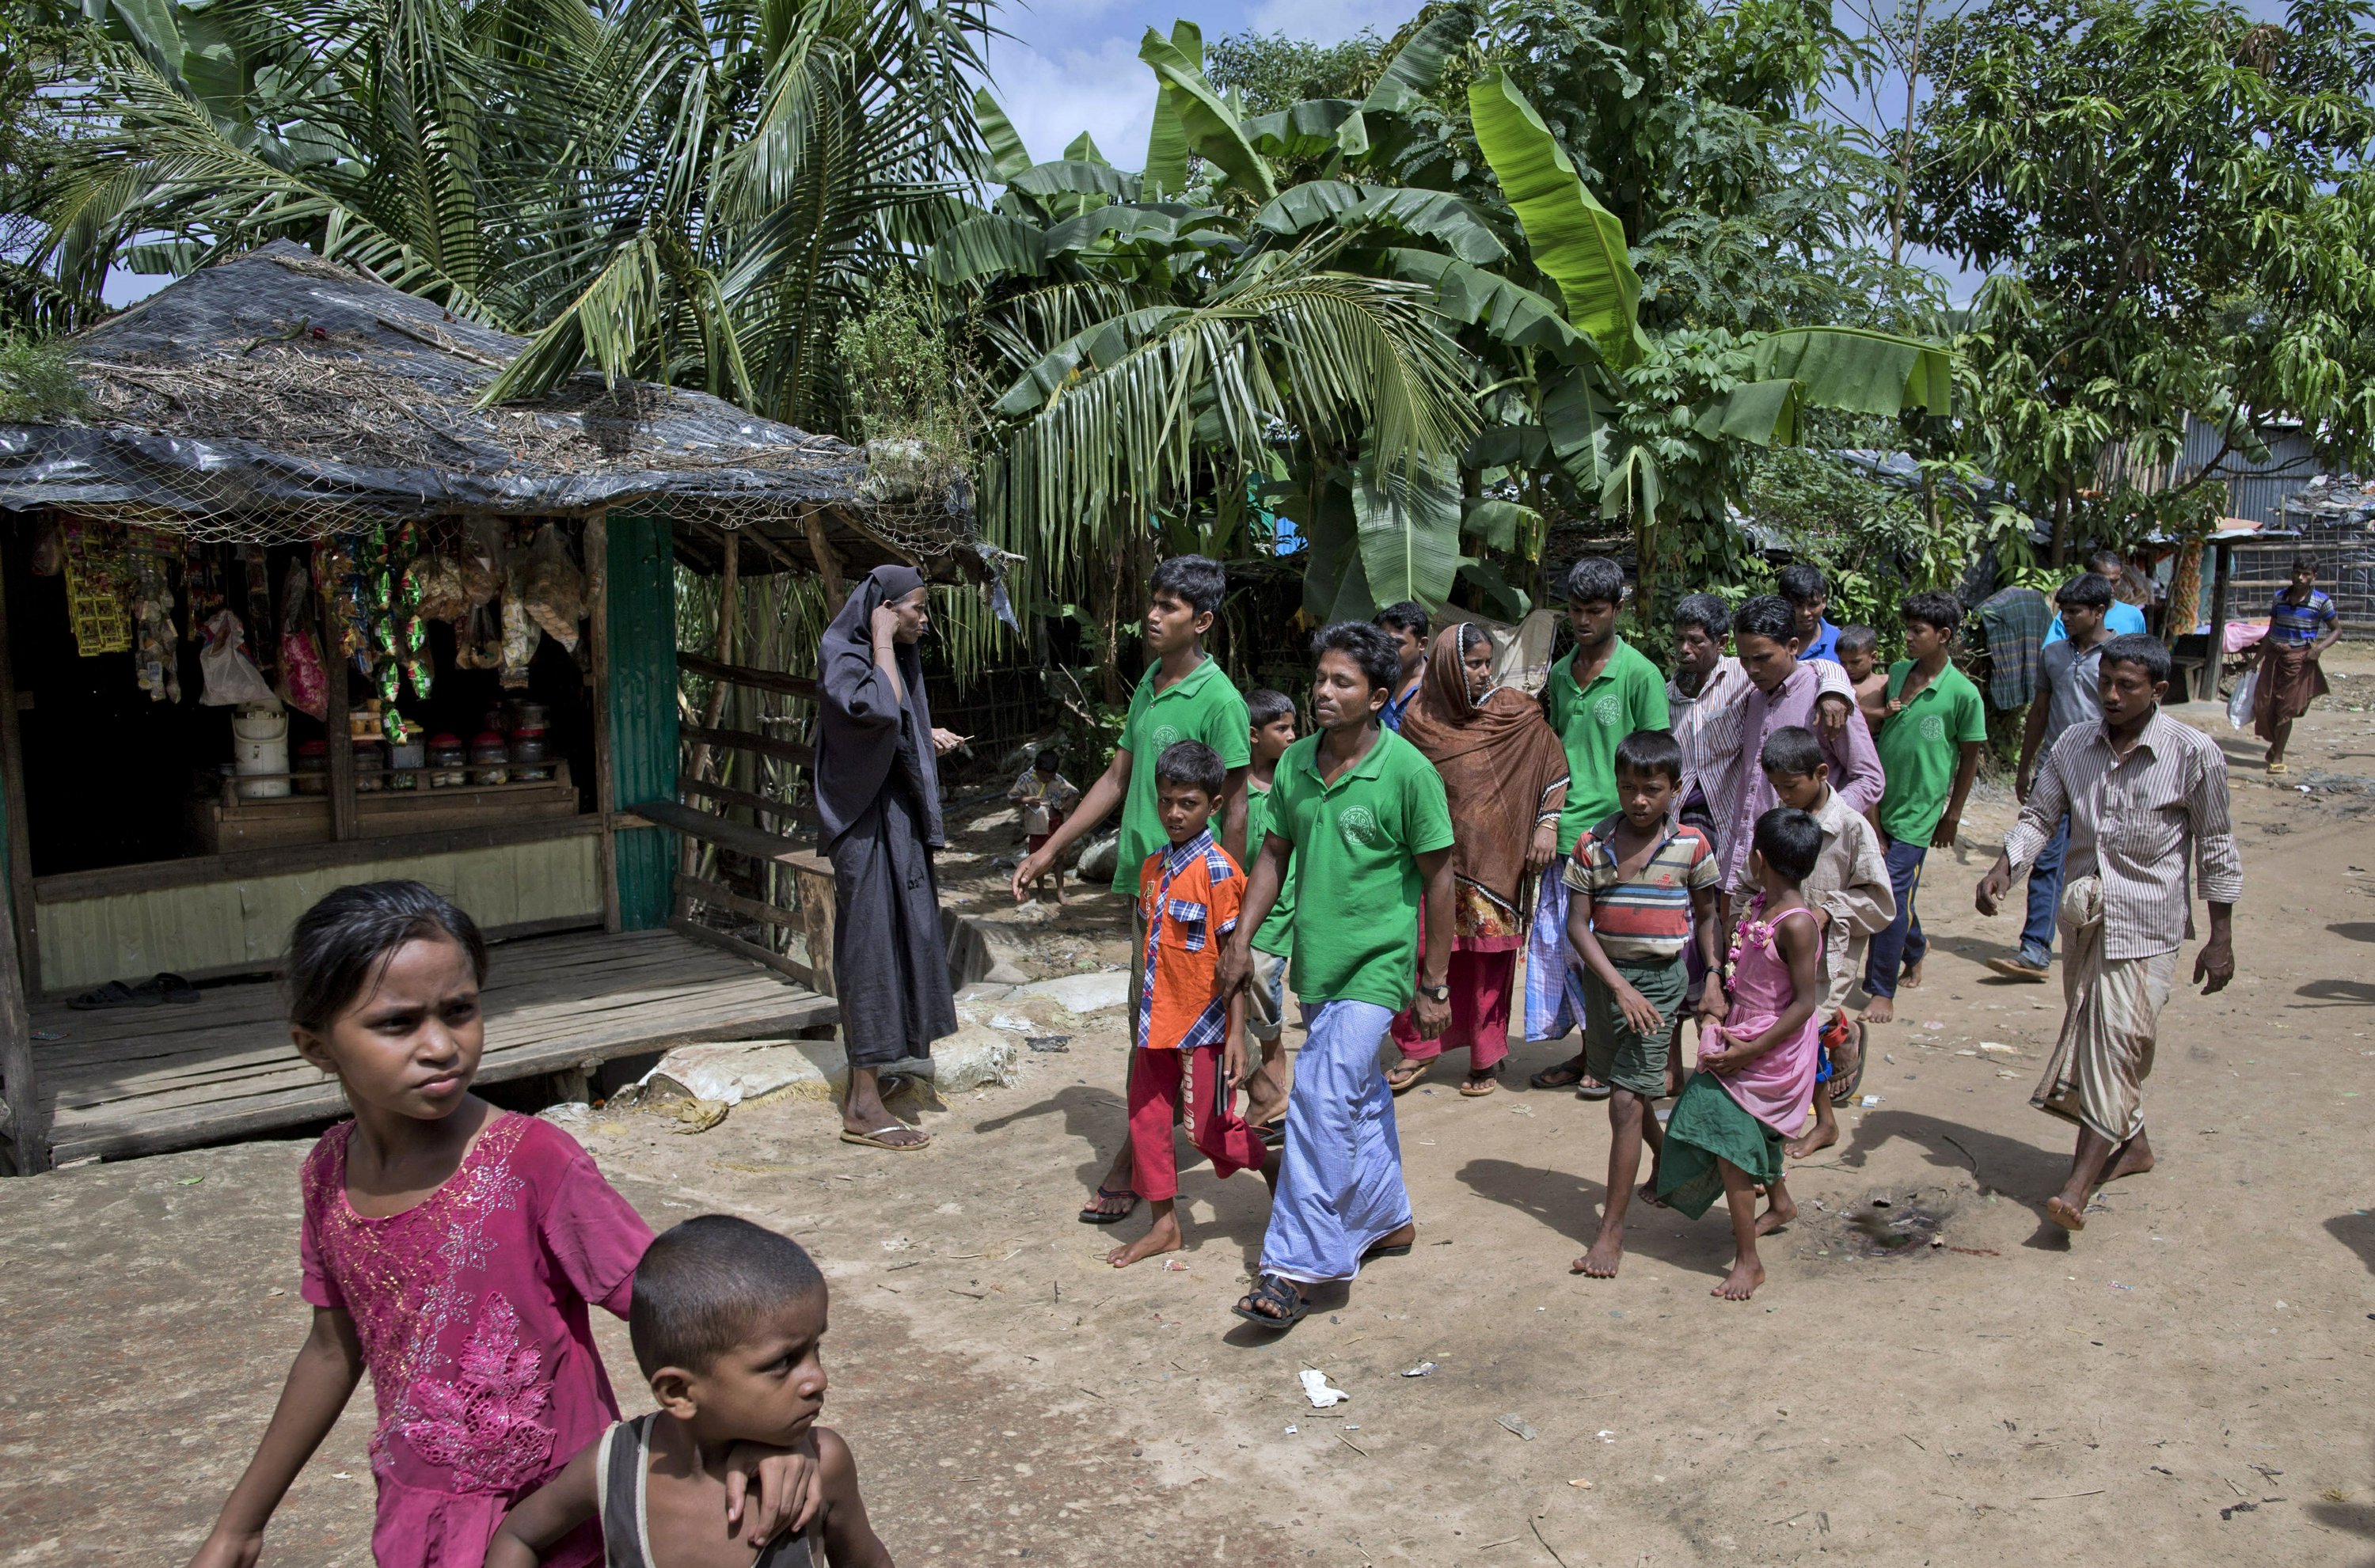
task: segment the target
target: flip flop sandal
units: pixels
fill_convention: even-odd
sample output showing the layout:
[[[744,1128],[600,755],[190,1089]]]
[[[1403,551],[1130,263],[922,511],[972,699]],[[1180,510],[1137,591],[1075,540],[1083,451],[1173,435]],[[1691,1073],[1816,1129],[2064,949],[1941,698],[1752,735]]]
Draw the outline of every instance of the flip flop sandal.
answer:
[[[1078,1217],[1081,1222],[1094,1225],[1105,1225],[1120,1222],[1133,1215],[1140,1200],[1133,1188],[1115,1191],[1101,1185],[1096,1191],[1096,1198],[1106,1200],[1128,1199],[1128,1207],[1117,1212],[1100,1209],[1093,1204],[1082,1208]]]
[[[159,973],[148,984],[148,988],[153,988],[161,1001],[182,1005],[195,1005],[202,999],[197,987],[184,977],[173,973]]]
[[[1230,1308],[1235,1315],[1268,1331],[1282,1332],[1300,1321],[1309,1311],[1308,1303],[1293,1282],[1274,1274],[1263,1274],[1245,1300]],[[1266,1303],[1279,1309],[1276,1314],[1268,1314],[1250,1306],[1247,1303]]]
[[[2264,764],[2266,776],[2278,777],[2288,775],[2288,764],[2282,761]]]
[[[1585,1101],[1597,1102],[1608,1100],[1613,1094],[1612,1086],[1585,1076],[1580,1082],[1577,1091],[1577,1097]]]
[[[1285,1121],[1282,1117],[1276,1121],[1253,1125],[1255,1130],[1266,1147],[1272,1148],[1282,1147],[1286,1138]]]
[[[1478,1098],[1488,1096],[1497,1091],[1499,1087],[1497,1076],[1474,1082],[1464,1080],[1458,1091],[1462,1097]]]
[[[99,1010],[121,1008],[143,1008],[160,1005],[163,999],[162,994],[148,984],[136,987],[121,981],[112,981],[71,998],[66,1005],[73,1010]]]
[[[1528,1080],[1532,1089],[1554,1090],[1577,1086],[1584,1080],[1585,1073],[1572,1062],[1563,1062],[1533,1074]]]
[[[860,1146],[899,1152],[916,1151],[930,1146],[932,1136],[902,1123],[895,1122],[867,1133],[859,1133],[845,1127],[840,1136],[842,1141]],[[914,1140],[898,1142],[889,1141],[885,1135],[901,1131],[917,1134]]]
[[[1365,1264],[1377,1259],[1407,1256],[1413,1251],[1414,1241],[1396,1244],[1374,1245],[1361,1256],[1360,1261]]]
[[[1831,1102],[1835,1107],[1846,1106],[1857,1098],[1868,1061],[1868,1043],[1863,1024],[1855,1021],[1851,1026],[1858,1047],[1858,1065],[1853,1073],[1843,1080],[1835,1075],[1829,1085]]]
[[[1399,1079],[1395,1070],[1388,1068],[1386,1077],[1390,1092],[1398,1098],[1416,1085],[1431,1067],[1432,1063],[1420,1063],[1402,1070]]]

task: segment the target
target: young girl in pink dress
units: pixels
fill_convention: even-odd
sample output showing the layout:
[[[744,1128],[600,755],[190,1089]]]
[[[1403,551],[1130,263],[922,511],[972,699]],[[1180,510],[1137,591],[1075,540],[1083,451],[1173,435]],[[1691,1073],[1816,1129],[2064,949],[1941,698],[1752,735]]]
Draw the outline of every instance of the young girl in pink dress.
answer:
[[[1736,1241],[1732,1268],[1711,1293],[1728,1300],[1747,1300],[1765,1277],[1755,1239],[1796,1218],[1784,1178],[1783,1142],[1802,1126],[1816,1079],[1819,1032],[1815,1008],[1823,994],[1821,919],[1805,902],[1800,886],[1814,868],[1823,842],[1820,826],[1804,811],[1775,807],[1755,822],[1749,870],[1757,887],[1731,939],[1728,1020],[1701,1040],[1696,1070],[1671,1114],[1656,1179],[1658,1197],[1694,1219],[1703,1215],[1719,1192],[1727,1201]],[[1763,1185],[1769,1206],[1761,1219],[1755,1212],[1755,1187]]]
[[[378,1494],[372,1550],[380,1568],[475,1568],[512,1503],[539,1487],[620,1415],[589,1328],[588,1303],[624,1317],[634,1271],[652,1232],[568,1134],[538,1118],[502,1112],[469,1092],[484,1043],[479,993],[488,962],[484,940],[469,916],[419,882],[384,882],[337,889],[297,922],[288,963],[291,1036],[301,1057],[339,1079],[355,1116],[325,1132],[302,1164],[301,1291],[314,1316],[258,1450],[194,1561],[194,1568],[245,1568],[258,1560],[268,1517],[369,1370],[379,1415],[369,1450]],[[772,1459],[760,1468],[781,1514],[786,1491],[804,1495],[806,1469]],[[587,1530],[550,1562],[598,1564],[599,1538]]]

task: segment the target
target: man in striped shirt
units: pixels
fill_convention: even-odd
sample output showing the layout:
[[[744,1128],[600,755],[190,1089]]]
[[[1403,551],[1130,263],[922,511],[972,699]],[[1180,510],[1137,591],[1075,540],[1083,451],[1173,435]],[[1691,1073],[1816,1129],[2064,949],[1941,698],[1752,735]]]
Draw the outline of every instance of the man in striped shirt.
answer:
[[[1715,845],[1718,867],[1722,867],[1746,772],[1755,761],[1743,741],[1743,722],[1752,686],[1738,658],[1723,652],[1731,631],[1731,615],[1719,597],[1696,593],[1678,601],[1673,613],[1677,649],[1675,672],[1667,688],[1671,729],[1682,754],[1682,775],[1672,819],[1701,827]],[[1854,702],[1853,687],[1842,666],[1834,660],[1800,661],[1814,676],[1816,697],[1808,726],[1835,738],[1842,736]]]
[[[2101,720],[2065,730],[2041,767],[1999,859],[1977,889],[1977,908],[1991,917],[2016,876],[2034,862],[2066,810],[2070,824],[2060,924],[2064,945],[2066,1013],[2061,1034],[2031,1103],[2080,1126],[2068,1181],[2046,1205],[2050,1219],[2068,1231],[2083,1230],[2088,1203],[2101,1184],[2152,1169],[2155,1158],[2145,1129],[2141,1086],[2151,1070],[2158,1012],[2171,991],[2180,943],[2192,935],[2190,869],[2198,876],[2210,923],[2192,973],[2205,994],[2221,990],[2235,974],[2229,917],[2241,888],[2240,862],[2230,825],[2226,762],[2215,740],[2159,712],[2172,670],[2168,652],[2150,635],[2122,635],[2103,643],[2099,654]]]

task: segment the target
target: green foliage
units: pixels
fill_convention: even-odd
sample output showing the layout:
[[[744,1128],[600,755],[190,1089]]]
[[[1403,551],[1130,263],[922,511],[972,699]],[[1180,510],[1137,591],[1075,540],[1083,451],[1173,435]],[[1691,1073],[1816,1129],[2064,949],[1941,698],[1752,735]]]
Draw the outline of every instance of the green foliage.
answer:
[[[918,485],[963,475],[971,464],[971,439],[977,417],[965,399],[952,364],[951,347],[929,297],[895,275],[878,293],[868,310],[842,323],[834,343],[852,437],[867,442],[879,467],[888,452],[912,448],[913,480]]]
[[[55,83],[56,101],[79,132],[68,181],[45,206],[49,274],[64,288],[92,293],[112,265],[188,267],[273,237],[291,237],[470,316],[536,338],[491,393],[495,398],[545,390],[585,367],[710,390],[774,417],[830,429],[842,419],[833,348],[839,325],[947,225],[950,192],[989,159],[972,112],[985,0],[410,0],[392,7],[323,6],[298,0],[154,6],[91,0],[103,27],[87,65]]]
[[[1306,100],[1361,99],[1377,79],[1386,50],[1386,42],[1366,29],[1353,37],[1334,44],[1321,44],[1275,32],[1266,34],[1250,30],[1223,37],[1208,46],[1205,70],[1213,86],[1223,92],[1235,94],[1247,115],[1258,116],[1282,111]]]
[[[88,398],[68,359],[55,343],[37,340],[13,332],[0,333],[0,424],[50,422],[77,417],[87,411]]]
[[[1977,454],[2059,519],[2117,539],[2153,526],[2199,530],[2215,513],[2223,478],[2243,459],[2258,458],[2276,420],[2302,420],[2330,464],[2363,467],[2375,457],[2374,202],[2364,163],[2375,136],[2375,13],[2358,0],[2300,0],[2279,26],[2219,0],[1992,0],[1937,24],[1929,43],[1937,87],[1919,119],[1910,233],[1988,273],[1966,340],[1975,366]],[[2121,489],[2088,515],[2081,503],[2106,450],[2122,448],[2139,465],[2164,463],[2178,453],[2189,412],[2220,429],[2224,450],[2192,479],[2154,494]]]

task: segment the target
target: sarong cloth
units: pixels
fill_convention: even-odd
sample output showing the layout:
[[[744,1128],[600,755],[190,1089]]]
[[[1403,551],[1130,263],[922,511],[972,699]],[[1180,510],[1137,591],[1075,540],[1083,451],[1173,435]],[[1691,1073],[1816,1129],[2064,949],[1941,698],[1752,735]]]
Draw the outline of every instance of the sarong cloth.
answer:
[[[2330,690],[2319,661],[2308,643],[2281,643],[2272,637],[2263,642],[2253,707],[2254,732],[2262,741],[2274,742],[2277,725],[2298,718],[2315,699]]]
[[[1394,1013],[1385,1006],[1354,1000],[1323,1002],[1311,1015],[1306,1041],[1296,1055],[1287,1113],[1285,1152],[1261,1254],[1260,1269],[1301,1285],[1354,1278],[1364,1254],[1381,1238],[1412,1221],[1392,1100],[1380,1060],[1380,1046]]]
[[[1714,1074],[1702,1072],[1692,1077],[1677,1101],[1666,1126],[1666,1140],[1658,1165],[1658,1197],[1689,1218],[1697,1219],[1725,1194],[1719,1161],[1728,1161],[1755,1183],[1768,1185],[1783,1177],[1783,1138],[1747,1111],[1722,1088]]]
[[[2038,1109],[2085,1126],[2117,1144],[2133,1137],[2144,1127],[2141,1089],[2153,1066],[2157,1014],[2170,994],[2179,949],[2124,960],[2106,960],[2103,886],[2099,877],[2086,876],[2073,880],[2064,891],[2059,916],[2064,953],[2065,1018],[2053,1052],[2030,1102]]]

